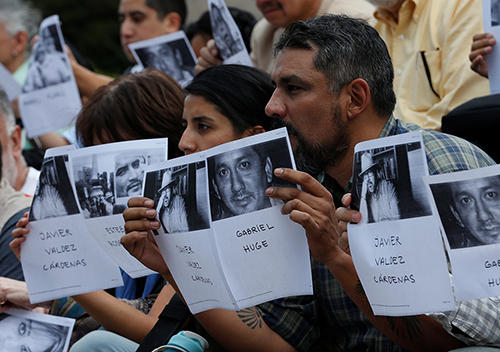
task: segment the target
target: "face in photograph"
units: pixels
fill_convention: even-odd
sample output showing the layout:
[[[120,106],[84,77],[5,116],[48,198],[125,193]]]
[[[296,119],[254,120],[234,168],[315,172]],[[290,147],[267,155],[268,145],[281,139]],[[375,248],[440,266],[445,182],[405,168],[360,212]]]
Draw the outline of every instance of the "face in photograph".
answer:
[[[269,198],[265,196],[265,190],[272,180],[272,166],[270,158],[266,156],[263,161],[255,150],[250,147],[246,147],[241,149],[226,153],[221,154],[214,157],[214,188],[218,197],[229,211],[233,215],[239,215],[262,209],[270,206]]]
[[[483,244],[492,244],[500,242],[500,176],[494,176],[481,179],[454,182],[450,184],[452,200],[451,211],[460,227],[467,229],[473,238],[477,241]]]
[[[223,49],[227,52],[226,54],[230,55],[232,50],[231,50],[233,45],[234,39],[230,30],[230,28],[226,21],[220,8],[214,5],[212,5],[211,9],[215,26],[214,31],[214,36],[222,42]]]
[[[52,324],[48,324],[4,314],[0,316],[0,351],[7,351],[34,352],[62,352],[65,344],[68,328]]]
[[[120,155],[115,158],[115,181],[117,197],[121,197],[140,196],[142,193],[142,184],[144,173],[144,168],[146,165],[146,161],[144,155]]]

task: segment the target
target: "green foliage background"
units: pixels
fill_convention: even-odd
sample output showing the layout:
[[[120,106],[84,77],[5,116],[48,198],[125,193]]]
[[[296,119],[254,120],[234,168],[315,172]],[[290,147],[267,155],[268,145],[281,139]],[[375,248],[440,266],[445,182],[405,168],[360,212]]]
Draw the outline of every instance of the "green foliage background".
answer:
[[[62,25],[62,30],[65,40],[75,47],[84,58],[88,60],[93,69],[98,72],[114,76],[120,75],[130,64],[123,53],[121,48],[119,36],[119,24],[117,18],[117,11],[119,0],[46,0],[40,1],[31,0],[32,5],[42,11],[42,18],[55,14],[59,15]]]

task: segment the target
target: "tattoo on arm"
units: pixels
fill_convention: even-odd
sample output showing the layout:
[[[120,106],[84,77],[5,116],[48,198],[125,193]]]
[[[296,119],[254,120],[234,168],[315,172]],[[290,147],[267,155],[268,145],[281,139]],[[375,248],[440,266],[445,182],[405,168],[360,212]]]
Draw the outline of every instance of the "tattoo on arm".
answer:
[[[262,315],[260,311],[258,309],[254,308],[248,308],[236,312],[238,316],[246,325],[252,329],[261,328],[262,328]]]
[[[398,337],[407,338],[411,340],[420,338],[422,335],[422,329],[421,322],[417,316],[408,316],[404,317],[387,317],[388,323],[391,329]]]
[[[355,287],[355,292],[360,295],[365,296],[366,296],[366,294],[362,285],[361,281],[359,279]]]

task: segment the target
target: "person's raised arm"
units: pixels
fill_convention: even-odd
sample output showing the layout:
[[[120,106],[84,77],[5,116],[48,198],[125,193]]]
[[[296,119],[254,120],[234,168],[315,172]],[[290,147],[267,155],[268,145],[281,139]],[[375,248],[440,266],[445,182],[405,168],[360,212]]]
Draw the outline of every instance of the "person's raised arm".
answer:
[[[471,50],[469,55],[469,59],[471,63],[471,69],[482,76],[488,78],[488,67],[486,59],[486,55],[490,54],[496,44],[496,41],[493,35],[489,33],[484,33],[480,34],[473,35],[473,41],[471,46]]]
[[[200,49],[200,55],[198,58],[198,62],[195,67],[195,73],[197,74],[202,71],[210,67],[217,65],[222,64],[222,60],[221,60],[219,55],[219,51],[215,44],[215,39],[210,39],[205,47]]]
[[[326,265],[335,278],[339,281],[346,293],[366,316],[376,328],[400,346],[408,350],[418,351],[431,350],[441,350],[445,351],[462,346],[462,343],[447,333],[437,321],[425,315],[406,317],[396,317],[374,316],[367,298],[363,290],[351,257],[341,245],[343,241],[341,235],[347,230],[340,227],[332,197],[329,191],[311,176],[303,172],[287,169],[275,169],[275,175],[287,181],[301,186],[302,190],[295,188],[288,188],[272,187],[265,191],[268,196],[281,199],[287,202],[282,209],[282,214],[288,214],[291,220],[303,226],[305,230],[311,254],[317,260]],[[347,212],[346,217],[342,220],[360,219],[359,215]]]
[[[293,347],[267,326],[256,307],[237,312],[221,309],[214,309],[195,314],[196,318],[210,335],[226,350],[231,351],[296,351]],[[162,274],[166,281],[170,283],[182,300],[182,295],[154,240],[150,230],[157,230],[161,224],[156,220],[157,214],[152,200],[144,197],[134,197],[129,200],[128,207],[123,214],[125,221],[125,228],[126,234],[121,241],[125,248],[135,257],[149,268]],[[254,322],[247,321],[249,316],[253,316]]]

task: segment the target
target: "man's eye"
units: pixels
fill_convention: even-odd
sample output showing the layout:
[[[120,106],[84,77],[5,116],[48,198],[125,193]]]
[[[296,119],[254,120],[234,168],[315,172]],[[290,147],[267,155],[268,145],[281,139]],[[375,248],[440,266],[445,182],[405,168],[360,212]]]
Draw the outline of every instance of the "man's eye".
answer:
[[[461,197],[459,201],[461,205],[466,206],[470,205],[472,203],[472,199],[469,197]]]
[[[140,160],[138,159],[134,161],[133,160],[132,164],[131,164],[134,169],[135,169],[139,168],[140,164]]]
[[[294,85],[287,85],[287,91],[290,93],[296,92],[300,90],[301,88],[301,87]]]
[[[28,346],[22,345],[20,351],[23,352],[31,352],[31,350]]]
[[[122,176],[127,172],[128,168],[127,166],[123,167],[122,167],[118,169],[117,168],[116,175],[117,176]]]
[[[498,198],[498,193],[494,191],[488,191],[485,195],[486,199],[490,200],[494,200]]]
[[[248,161],[241,161],[240,164],[240,168],[243,169],[248,169],[250,165],[250,162]]]
[[[134,23],[140,23],[144,20],[144,16],[142,15],[133,15],[132,14],[131,19]]]
[[[27,328],[26,330],[26,324],[25,322],[21,322],[18,327],[18,331],[19,335],[24,336],[26,332]]]
[[[226,177],[228,174],[229,173],[227,169],[219,169],[217,173],[219,177]]]

